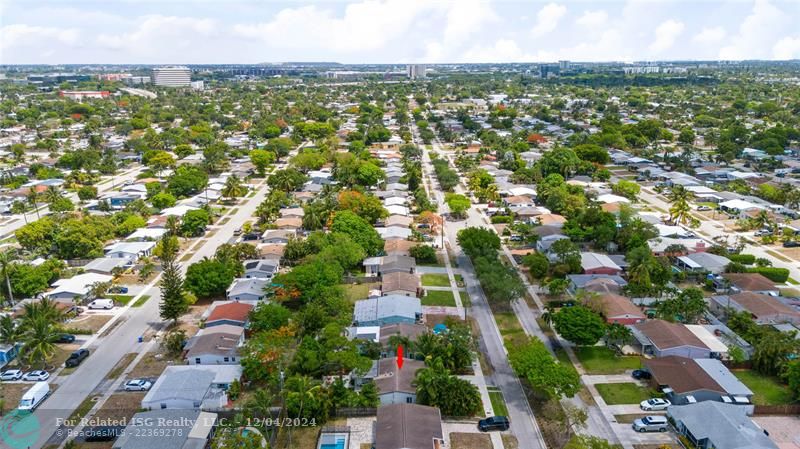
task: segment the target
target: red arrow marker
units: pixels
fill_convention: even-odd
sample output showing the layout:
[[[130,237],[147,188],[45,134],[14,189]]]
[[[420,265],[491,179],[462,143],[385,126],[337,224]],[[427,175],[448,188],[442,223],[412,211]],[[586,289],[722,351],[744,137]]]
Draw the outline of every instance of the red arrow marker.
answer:
[[[397,350],[397,363],[398,369],[402,369],[403,363],[403,347],[400,345],[398,345]]]

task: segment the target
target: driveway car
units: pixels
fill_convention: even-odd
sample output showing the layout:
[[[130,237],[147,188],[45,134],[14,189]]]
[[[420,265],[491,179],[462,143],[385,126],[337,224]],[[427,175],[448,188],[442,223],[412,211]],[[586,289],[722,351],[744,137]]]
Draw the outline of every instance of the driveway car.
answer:
[[[145,379],[134,379],[125,383],[124,388],[125,391],[147,391],[151,388],[152,384],[151,382]]]
[[[11,370],[6,370],[0,373],[0,381],[13,381],[20,380],[23,376],[23,371],[15,369],[9,369]]]
[[[112,286],[108,291],[109,293],[114,294],[127,294],[129,290],[128,287],[122,286]]]
[[[783,247],[789,248],[800,247],[800,242],[792,241],[787,241],[783,243]]]
[[[638,432],[665,432],[668,428],[668,422],[666,416],[647,416],[640,419],[636,419],[632,424],[633,429]]]
[[[696,210],[701,211],[710,211],[711,209],[712,208],[706,205],[702,205],[696,208],[698,209]]]
[[[69,334],[60,334],[57,340],[56,339],[56,343],[73,343],[76,339],[75,335]]]
[[[652,378],[652,374],[648,371],[639,369],[635,370],[631,373],[631,374],[634,379],[641,380],[648,380]]]
[[[41,370],[35,370],[37,371],[32,371],[25,374],[22,379],[26,381],[46,381],[51,376],[48,372]]]
[[[653,411],[666,410],[670,405],[671,407],[671,402],[665,399],[657,398],[653,398],[641,402],[640,405],[641,409],[647,411]]]
[[[478,422],[478,429],[483,432],[491,431],[496,430],[504,431],[509,429],[510,423],[507,417],[503,416],[495,416],[483,419]]]
[[[89,350],[85,349],[80,349],[73,352],[65,362],[65,367],[76,367],[81,364],[81,362],[89,356]]]

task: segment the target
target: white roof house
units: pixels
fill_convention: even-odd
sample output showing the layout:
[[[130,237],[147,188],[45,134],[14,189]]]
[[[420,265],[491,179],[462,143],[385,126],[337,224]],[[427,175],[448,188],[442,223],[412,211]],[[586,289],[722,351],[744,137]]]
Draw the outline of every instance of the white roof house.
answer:
[[[150,255],[153,249],[156,245],[156,242],[152,241],[141,241],[139,242],[119,242],[109,245],[104,249],[106,257],[115,258],[123,258],[131,260],[138,260],[139,257]]]
[[[407,228],[400,227],[394,226],[389,227],[379,227],[375,228],[375,229],[381,237],[382,239],[387,240],[397,240],[395,239],[405,240],[409,238],[412,234],[411,229]]]
[[[696,336],[710,349],[712,353],[723,354],[728,354],[728,346],[722,342],[722,341],[703,325],[685,325],[686,328]]]
[[[139,228],[131,234],[126,237],[126,239],[131,241],[136,240],[142,241],[147,240],[158,240],[168,231],[164,228]]]
[[[745,200],[737,199],[730,200],[720,203],[720,207],[728,210],[745,211],[753,209],[766,209],[759,205],[750,202]]]
[[[164,209],[161,211],[161,215],[166,216],[174,216],[183,217],[188,211],[200,209],[196,207],[185,205],[178,205],[173,207]]]
[[[401,206],[405,205],[408,201],[404,198],[398,197],[391,197],[384,199],[383,204],[384,202],[384,206]]]
[[[72,300],[73,298],[87,294],[92,284],[103,282],[111,282],[114,276],[96,273],[84,273],[71,277],[73,278],[59,279],[51,285],[56,288],[49,293],[45,294],[52,299],[60,300],[58,299]]]
[[[409,214],[409,210],[407,207],[398,205],[390,205],[385,207],[389,214],[390,215],[399,215],[408,216]]]
[[[624,197],[617,195],[609,194],[598,195],[597,200],[598,202],[606,204],[611,203],[630,203],[631,201]]]

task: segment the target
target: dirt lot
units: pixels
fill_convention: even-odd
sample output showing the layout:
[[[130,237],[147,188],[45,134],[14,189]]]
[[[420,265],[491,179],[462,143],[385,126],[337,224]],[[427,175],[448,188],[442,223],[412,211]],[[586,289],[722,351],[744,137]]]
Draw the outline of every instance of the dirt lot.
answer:
[[[505,449],[519,449],[519,445],[518,441],[515,436],[508,434],[502,434],[501,436]]]
[[[7,412],[16,408],[25,391],[31,387],[32,383],[0,383],[0,397],[3,401],[1,412],[0,414],[4,414]]]
[[[490,436],[486,434],[474,433],[454,433],[450,433],[451,449],[492,449],[493,447]]]
[[[103,326],[112,319],[112,315],[103,315],[95,314],[93,315],[84,315],[69,322],[66,327],[73,329],[79,329],[89,331],[93,333],[97,332]]]
[[[138,412],[141,406],[141,402],[147,392],[120,392],[111,395],[106,402],[94,416],[94,418],[118,421],[126,420],[130,420],[134,414]]]
[[[129,378],[157,378],[164,370],[168,365],[182,364],[181,360],[172,360],[160,353],[149,353],[136,365],[128,377]]]

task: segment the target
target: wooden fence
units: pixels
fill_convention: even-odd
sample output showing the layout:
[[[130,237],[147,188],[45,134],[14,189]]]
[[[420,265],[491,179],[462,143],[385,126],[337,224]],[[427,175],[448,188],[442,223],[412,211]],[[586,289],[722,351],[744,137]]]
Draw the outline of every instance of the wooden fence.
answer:
[[[753,415],[800,415],[800,404],[786,404],[782,405],[754,405]]]

